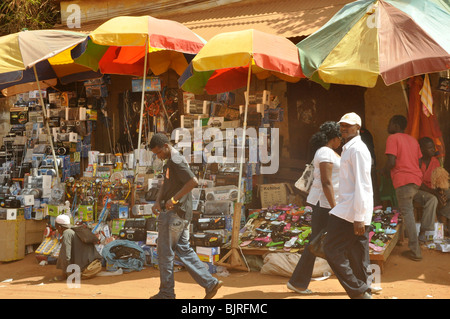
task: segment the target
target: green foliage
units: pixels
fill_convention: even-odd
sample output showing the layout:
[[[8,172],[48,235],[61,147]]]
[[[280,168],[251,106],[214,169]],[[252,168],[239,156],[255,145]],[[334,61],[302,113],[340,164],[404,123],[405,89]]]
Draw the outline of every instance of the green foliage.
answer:
[[[24,29],[34,30],[41,29],[51,29],[57,23],[60,18],[59,7],[59,1],[51,0],[8,0],[2,2],[0,5],[0,36],[20,31]]]

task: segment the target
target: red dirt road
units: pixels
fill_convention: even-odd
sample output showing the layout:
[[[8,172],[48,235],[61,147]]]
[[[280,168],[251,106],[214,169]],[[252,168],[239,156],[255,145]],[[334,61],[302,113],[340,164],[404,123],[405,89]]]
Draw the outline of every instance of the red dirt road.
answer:
[[[81,288],[69,288],[66,283],[53,283],[48,280],[53,277],[60,274],[54,265],[39,266],[33,254],[29,254],[22,260],[6,263],[0,263],[0,299],[147,299],[158,291],[159,283],[159,273],[157,269],[147,268],[139,272],[126,273],[118,276],[98,277],[81,282]],[[406,244],[394,248],[393,252],[386,263],[384,272],[381,276],[381,283],[382,291],[378,294],[373,295],[373,299],[450,299],[450,253],[445,253],[423,249],[423,260],[419,262],[410,261],[399,254],[406,249]],[[230,275],[226,277],[218,277],[224,282],[224,286],[217,292],[216,299],[348,299],[347,295],[334,275],[325,281],[312,281],[309,288],[317,293],[309,296],[300,295],[289,291],[286,287],[287,277],[264,275],[257,272],[247,272],[230,270]],[[175,287],[177,299],[202,299],[204,295],[204,290],[192,280],[187,271],[180,271],[175,274],[176,283]]]

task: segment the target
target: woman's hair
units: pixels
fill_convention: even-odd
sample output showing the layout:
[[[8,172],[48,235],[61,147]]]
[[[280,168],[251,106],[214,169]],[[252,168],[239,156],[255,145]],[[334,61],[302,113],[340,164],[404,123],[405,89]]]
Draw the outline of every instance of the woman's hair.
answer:
[[[311,137],[310,142],[311,147],[313,151],[314,154],[316,152],[315,151],[321,147],[325,146],[331,139],[341,136],[339,123],[331,121],[327,121],[321,125],[318,132],[317,132]]]

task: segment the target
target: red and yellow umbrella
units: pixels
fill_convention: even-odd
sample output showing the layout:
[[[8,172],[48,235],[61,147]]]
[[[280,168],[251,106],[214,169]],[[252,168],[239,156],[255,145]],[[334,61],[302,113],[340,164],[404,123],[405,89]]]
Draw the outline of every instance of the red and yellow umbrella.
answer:
[[[265,79],[272,75],[290,82],[297,82],[304,76],[301,70],[298,50],[294,44],[286,38],[250,29],[241,31],[222,33],[215,36],[208,41],[191,62],[190,66],[179,79],[179,84],[182,89],[197,94],[207,93],[212,94],[225,92],[247,86],[247,96],[249,96],[249,91],[251,75],[255,74],[258,79]],[[247,269],[242,264],[237,250],[238,244],[238,229],[233,229],[230,252],[222,259],[224,260],[231,256],[231,266],[243,269]],[[242,168],[244,151],[241,151],[238,187],[238,203],[242,201],[241,193]],[[248,106],[248,99],[246,99],[242,135],[242,141],[245,141]],[[241,213],[239,205],[233,214],[233,224],[239,225]],[[219,264],[226,265],[219,260]],[[244,149],[245,143],[241,143]]]
[[[88,38],[71,52],[75,62],[86,66],[94,70],[99,70],[105,74],[113,74],[134,75],[143,77],[138,143],[138,154],[141,147],[142,124],[146,76],[149,69],[156,75],[162,74],[170,69],[174,70],[179,74],[185,70],[188,65],[188,61],[201,49],[206,41],[182,24],[171,20],[158,19],[150,16],[120,16],[107,21],[90,33]],[[135,169],[139,167],[138,161]]]
[[[142,76],[144,68],[151,71],[157,76],[172,68],[180,75],[186,68],[190,60],[203,46],[206,41],[182,24],[171,20],[159,19],[149,16],[120,16],[107,21],[90,33],[88,39],[71,53],[77,63],[87,66],[94,70],[99,70],[105,74],[121,74]],[[144,64],[147,56],[147,65]]]
[[[179,79],[179,85],[183,90],[198,94],[215,94],[229,91],[247,86],[249,73],[255,74],[258,79],[265,79],[272,75],[289,82],[297,82],[304,76],[301,70],[299,56],[297,49],[293,43],[286,38],[256,30],[249,29],[247,30],[222,33],[211,38],[205,46],[193,59],[189,67]]]

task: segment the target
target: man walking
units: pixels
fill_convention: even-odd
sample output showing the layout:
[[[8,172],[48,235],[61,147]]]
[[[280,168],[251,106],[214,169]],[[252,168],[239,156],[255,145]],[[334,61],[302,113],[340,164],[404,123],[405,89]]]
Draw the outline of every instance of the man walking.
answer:
[[[388,133],[391,134],[387,139],[386,144],[386,150],[387,160],[384,175],[390,174],[393,185],[396,191],[396,195],[400,212],[403,218],[405,230],[408,237],[408,245],[410,250],[405,252],[404,255],[414,261],[421,261],[422,257],[417,233],[415,223],[413,199],[417,194],[422,183],[422,172],[419,166],[419,160],[422,156],[419,144],[417,140],[404,132],[407,126],[407,119],[401,115],[394,115],[390,120],[388,126]]]
[[[195,281],[205,289],[206,294],[204,298],[209,299],[213,298],[223,283],[211,275],[189,244],[189,225],[192,218],[192,197],[191,190],[198,185],[198,181],[190,169],[186,160],[181,154],[170,145],[166,135],[159,133],[153,136],[150,142],[150,149],[160,160],[166,160],[164,167],[164,182],[158,193],[156,202],[152,209],[158,217],[158,242],[157,249],[160,274],[160,285],[159,292],[150,299],[175,299],[173,266],[175,254],[177,255]]]
[[[355,112],[344,114],[339,122],[341,134],[345,144],[341,156],[339,183],[339,196],[337,205],[331,210],[327,228],[327,235],[324,245],[324,251],[328,262],[331,268],[350,298],[355,299],[371,299],[371,289],[367,282],[368,276],[369,257],[368,234],[373,212],[373,193],[371,177],[371,155],[366,145],[361,139],[359,132],[361,125],[361,119]]]

